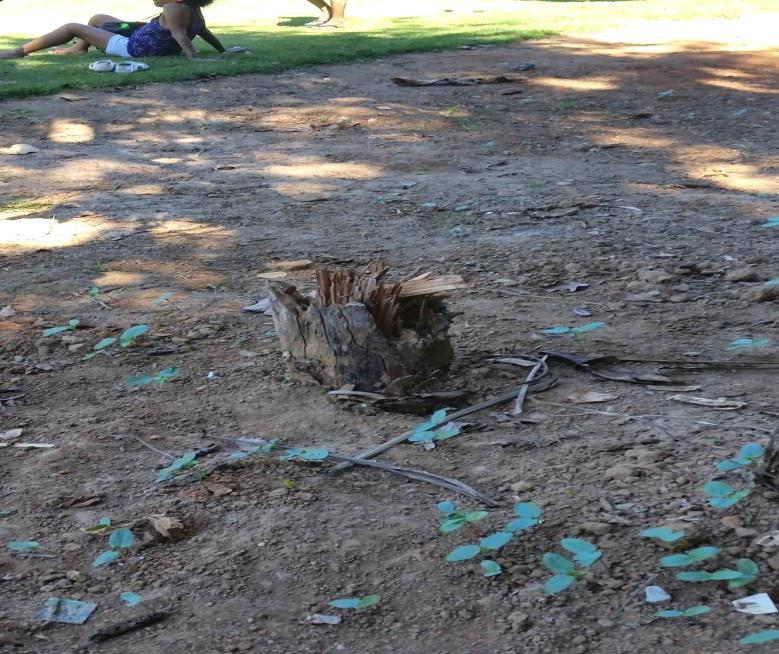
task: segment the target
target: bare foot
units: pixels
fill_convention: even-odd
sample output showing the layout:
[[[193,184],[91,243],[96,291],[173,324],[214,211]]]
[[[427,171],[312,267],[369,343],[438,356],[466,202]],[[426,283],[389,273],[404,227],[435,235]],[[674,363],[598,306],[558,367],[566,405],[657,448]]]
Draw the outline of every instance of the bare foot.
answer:
[[[20,47],[9,50],[0,51],[0,59],[5,59],[20,58],[26,56],[24,52],[23,48]]]
[[[325,23],[329,20],[329,16],[323,12],[321,16],[317,19],[304,24],[305,27],[319,27]]]
[[[88,52],[88,48],[82,47],[84,46],[75,45],[67,48],[60,48],[50,51],[49,54],[60,55],[72,55],[83,54]]]

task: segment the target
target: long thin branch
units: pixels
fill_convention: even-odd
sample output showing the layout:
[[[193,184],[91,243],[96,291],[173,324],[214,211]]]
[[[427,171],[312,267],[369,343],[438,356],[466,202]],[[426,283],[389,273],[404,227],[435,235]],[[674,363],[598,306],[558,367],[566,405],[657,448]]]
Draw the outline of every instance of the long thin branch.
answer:
[[[556,377],[549,375],[547,377],[539,378],[524,382],[516,388],[480,403],[460,410],[447,416],[445,420],[437,426],[439,427],[449,423],[516,398],[522,390],[532,384],[536,384],[536,388],[531,390],[538,391],[545,390],[556,384]],[[407,440],[414,432],[410,430],[357,454],[355,458],[362,460],[371,458]],[[352,462],[344,462],[327,471],[332,474],[351,467]]]

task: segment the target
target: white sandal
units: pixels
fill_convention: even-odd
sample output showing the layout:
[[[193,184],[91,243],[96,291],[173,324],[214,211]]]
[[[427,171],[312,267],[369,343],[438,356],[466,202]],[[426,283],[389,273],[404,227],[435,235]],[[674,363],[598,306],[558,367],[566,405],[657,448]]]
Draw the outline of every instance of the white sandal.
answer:
[[[110,60],[101,60],[93,62],[89,66],[89,70],[96,72],[112,72],[116,69],[116,64]]]
[[[128,61],[124,61],[117,64],[114,69],[114,72],[119,73],[133,73],[135,72],[149,70],[149,66],[147,64],[140,62]]]

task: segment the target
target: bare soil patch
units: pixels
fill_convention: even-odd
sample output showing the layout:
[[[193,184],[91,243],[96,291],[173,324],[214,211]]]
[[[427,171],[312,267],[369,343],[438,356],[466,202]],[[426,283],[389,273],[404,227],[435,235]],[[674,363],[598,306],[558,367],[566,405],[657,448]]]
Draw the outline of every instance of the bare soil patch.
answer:
[[[467,276],[473,288],[451,296],[456,367],[438,389],[468,388],[476,401],[515,385],[522,372],[484,366],[485,355],[537,348],[677,361],[778,359],[777,306],[761,285],[777,276],[776,229],[759,226],[778,212],[777,60],[772,50],[731,50],[723,43],[632,45],[560,39],[513,46],[400,57],[360,65],[331,66],[283,74],[79,93],[84,99],[37,98],[4,103],[0,145],[32,143],[40,152],[0,158],[0,307],[11,306],[0,322],[0,387],[24,396],[1,404],[0,429],[24,428],[23,441],[56,444],[53,450],[0,449],[1,541],[36,539],[56,554],[55,558],[21,558],[0,552],[2,644],[17,652],[93,651],[86,639],[95,629],[155,609],[173,612],[168,621],[99,645],[102,652],[437,653],[601,652],[732,653],[740,635],[778,627],[775,615],[756,618],[732,611],[730,599],[779,589],[779,553],[754,545],[755,536],[778,528],[775,493],[759,486],[738,508],[725,512],[707,507],[700,487],[715,474],[712,465],[750,441],[764,441],[778,414],[775,369],[642,366],[702,387],[692,395],[744,401],[742,409],[722,412],[668,400],[672,392],[608,381],[554,363],[561,382],[526,405],[533,423],[506,421],[498,411],[477,416],[485,430],[454,438],[430,453],[406,443],[384,458],[461,479],[502,502],[489,524],[499,526],[519,499],[543,505],[547,520],[500,552],[505,574],[487,581],[475,565],[444,563],[444,555],[467,536],[437,534],[439,489],[366,469],[321,476],[314,467],[271,459],[245,462],[190,484],[156,485],[156,469],[166,462],[136,439],[177,454],[213,443],[230,452],[220,437],[247,435],[353,453],[401,432],[420,419],[330,403],[322,390],[288,378],[270,318],[240,311],[263,295],[266,264],[285,259],[360,265],[381,256],[406,275],[417,269]],[[721,546],[720,568],[748,556],[762,569],[758,582],[737,592],[715,584],[683,584],[656,567],[662,550],[637,532],[673,520],[685,522],[704,544]],[[153,514],[177,516],[186,528],[177,540],[152,542],[112,567],[91,568],[106,541],[80,531],[107,515],[118,525]],[[543,595],[541,554],[576,534],[596,542],[605,554],[586,581],[556,598]],[[93,600],[99,609],[84,627],[35,623],[32,613],[49,595]],[[675,608],[707,603],[716,611],[691,621],[654,621],[641,589],[652,580],[673,593]],[[334,597],[381,593],[379,608],[346,615],[338,627],[300,624]],[[483,77],[502,74],[526,77],[522,83],[456,87],[401,88],[389,78]],[[134,324],[151,326],[145,339],[115,356],[81,360],[96,342]],[[133,390],[124,380],[170,366],[181,367],[176,381]],[[545,336],[543,328],[593,321],[606,326],[578,336]],[[568,398],[591,390],[618,396],[606,405],[573,405]],[[731,340],[769,338],[760,350],[727,351]],[[41,330],[78,318],[77,331],[41,338]],[[145,599],[138,608],[122,607],[121,591],[134,591]],[[63,503],[82,496],[101,496],[95,505],[62,509]],[[572,279],[590,285],[574,293],[549,289]],[[311,272],[291,271],[288,279],[310,289]],[[513,72],[509,64],[533,63],[532,71]],[[166,292],[172,302],[152,304]]]

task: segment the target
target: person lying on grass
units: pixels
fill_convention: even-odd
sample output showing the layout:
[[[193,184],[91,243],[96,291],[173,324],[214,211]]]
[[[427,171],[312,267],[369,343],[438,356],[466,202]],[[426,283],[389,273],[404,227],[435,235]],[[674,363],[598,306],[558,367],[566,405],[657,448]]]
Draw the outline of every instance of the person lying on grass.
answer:
[[[59,53],[75,53],[86,52],[91,45],[103,51],[109,56],[128,57],[147,57],[171,55],[181,53],[191,60],[199,60],[192,44],[192,39],[198,35],[219,52],[225,52],[225,48],[207,27],[201,9],[214,0],[153,0],[155,6],[163,8],[162,13],[147,24],[134,31],[130,37],[119,35],[94,25],[99,17],[103,24],[110,22],[122,22],[109,15],[94,16],[89,25],[69,23],[39,38],[11,50],[0,51],[0,59],[23,57],[31,53],[67,43],[76,38],[80,40],[75,46]]]

